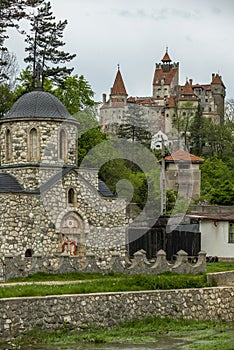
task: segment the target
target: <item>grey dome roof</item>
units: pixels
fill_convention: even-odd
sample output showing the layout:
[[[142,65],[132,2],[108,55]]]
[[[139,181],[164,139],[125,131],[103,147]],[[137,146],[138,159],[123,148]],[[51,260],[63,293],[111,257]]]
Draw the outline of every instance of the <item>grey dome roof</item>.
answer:
[[[71,116],[66,108],[58,98],[47,92],[36,90],[31,92],[30,92],[23,95],[18,99],[9,111],[5,115],[2,119],[21,118],[51,118],[68,119],[75,120]]]

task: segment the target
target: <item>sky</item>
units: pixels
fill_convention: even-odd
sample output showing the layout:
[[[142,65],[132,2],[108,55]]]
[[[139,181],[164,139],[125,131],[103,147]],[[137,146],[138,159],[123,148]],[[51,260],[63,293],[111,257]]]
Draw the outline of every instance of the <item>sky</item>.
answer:
[[[71,62],[74,68],[74,74],[84,75],[95,93],[95,101],[101,101],[103,92],[109,95],[117,70],[117,65],[119,64],[126,88],[129,96],[152,96],[152,83],[155,64],[161,61],[167,46],[172,62],[180,62],[180,71],[179,80],[180,84],[185,84],[186,78],[193,79],[193,83],[207,84],[211,82],[212,73],[220,73],[227,90],[227,98],[234,98],[234,0],[228,0],[99,0],[51,0],[52,9],[57,20],[68,19],[68,24],[64,32],[65,50],[71,53],[76,53],[77,57]],[[25,45],[22,36],[10,30],[10,38],[7,45],[9,50],[16,53],[20,68],[26,67],[23,62]]]

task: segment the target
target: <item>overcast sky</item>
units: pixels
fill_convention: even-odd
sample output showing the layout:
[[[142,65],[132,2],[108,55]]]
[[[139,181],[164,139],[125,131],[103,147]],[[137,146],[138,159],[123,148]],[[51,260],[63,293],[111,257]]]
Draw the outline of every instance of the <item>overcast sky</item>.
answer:
[[[68,19],[68,25],[64,34],[65,49],[71,53],[77,53],[77,58],[71,63],[75,68],[75,73],[84,75],[91,85],[95,93],[95,99],[100,100],[103,92],[109,94],[117,71],[117,64],[119,64],[126,88],[129,96],[150,96],[152,92],[152,81],[156,62],[160,62],[168,45],[171,61],[180,62],[180,84],[184,84],[187,77],[193,79],[194,83],[210,83],[212,72],[219,73],[222,77],[227,89],[227,98],[234,98],[234,0],[226,0],[118,0],[51,0],[52,8],[57,20]],[[18,60],[21,68],[23,67],[24,47],[23,39],[13,36],[8,42],[9,49],[17,53]]]

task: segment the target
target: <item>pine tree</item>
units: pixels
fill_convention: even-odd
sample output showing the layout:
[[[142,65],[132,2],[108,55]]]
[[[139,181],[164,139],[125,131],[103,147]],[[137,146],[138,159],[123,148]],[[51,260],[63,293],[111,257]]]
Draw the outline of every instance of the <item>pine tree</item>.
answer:
[[[5,45],[5,41],[8,37],[6,32],[8,27],[13,27],[19,30],[20,29],[18,21],[23,18],[27,18],[27,9],[36,6],[41,3],[45,0],[0,0],[0,80],[7,78],[6,73],[2,69],[7,65],[7,61],[5,59],[4,53],[8,51]]]
[[[123,118],[119,123],[114,126],[116,130],[116,134],[120,137],[128,139],[133,142],[137,141],[143,144],[148,145],[150,144],[151,136],[149,126],[145,117],[147,110],[143,107],[133,103],[128,105],[128,108],[125,113]]]
[[[36,67],[38,63],[41,65],[42,73],[42,88],[46,77],[50,77],[55,83],[60,83],[68,75],[73,71],[73,68],[67,68],[66,66],[60,67],[60,63],[65,63],[70,61],[77,55],[67,53],[60,49],[65,45],[62,39],[64,30],[67,24],[67,20],[56,22],[52,12],[50,2],[47,2],[37,9],[37,14],[33,15],[31,19],[31,34],[27,35],[26,42],[28,45],[25,51],[28,52],[28,56],[24,60],[32,65],[33,81],[32,89],[35,87]]]
[[[207,129],[210,122],[207,118],[202,115],[201,107],[200,109],[199,107],[197,111],[195,114],[194,118],[193,118],[189,129],[190,133],[191,151],[196,155],[201,156],[203,153],[203,149],[206,143],[207,139]]]

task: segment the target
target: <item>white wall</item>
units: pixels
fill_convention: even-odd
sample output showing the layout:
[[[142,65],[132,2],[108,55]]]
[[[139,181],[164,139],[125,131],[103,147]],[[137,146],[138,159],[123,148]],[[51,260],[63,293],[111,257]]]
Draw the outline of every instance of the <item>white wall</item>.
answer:
[[[201,249],[207,252],[207,256],[213,256],[229,258],[234,258],[234,243],[228,243],[229,222],[225,221],[216,221],[216,223],[212,220],[203,220],[200,222],[201,240]]]

